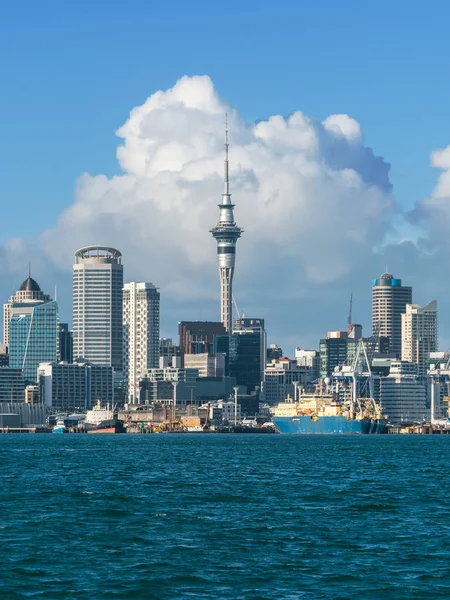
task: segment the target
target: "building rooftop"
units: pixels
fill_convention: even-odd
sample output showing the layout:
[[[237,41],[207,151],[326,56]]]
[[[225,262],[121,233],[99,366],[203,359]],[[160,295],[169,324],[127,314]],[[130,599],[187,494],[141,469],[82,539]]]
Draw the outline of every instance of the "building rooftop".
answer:
[[[40,292],[41,290],[40,286],[38,284],[30,275],[20,286],[18,291],[27,291]]]

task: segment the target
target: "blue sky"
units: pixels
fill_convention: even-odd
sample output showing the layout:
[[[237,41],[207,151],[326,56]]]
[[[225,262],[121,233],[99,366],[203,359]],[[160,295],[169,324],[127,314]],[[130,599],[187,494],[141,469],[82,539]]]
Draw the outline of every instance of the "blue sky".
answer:
[[[450,81],[447,76],[449,3],[443,2],[386,1],[368,2],[351,1],[279,2],[256,1],[218,3],[196,0],[192,2],[104,1],[40,1],[3,2],[0,26],[1,131],[0,154],[1,165],[0,194],[10,227],[3,235],[31,235],[53,222],[61,207],[70,204],[75,180],[82,171],[112,173],[117,172],[114,131],[126,118],[131,107],[144,100],[152,91],[169,87],[183,74],[209,74],[223,97],[236,106],[249,121],[279,113],[285,115],[298,109],[319,118],[335,112],[345,112],[362,123],[368,144],[392,164],[392,178],[399,201],[407,205],[430,192],[435,175],[429,167],[429,151],[447,144],[446,118],[450,99]],[[40,205],[32,220],[21,219],[24,210],[36,203]]]
[[[114,131],[128,119],[129,111],[157,90],[170,88],[183,75],[208,74],[221,96],[234,106],[249,123],[275,114],[288,115],[297,109],[320,120],[333,113],[345,113],[356,119],[364,129],[367,145],[392,165],[391,177],[397,201],[406,209],[431,192],[438,174],[429,166],[429,152],[450,143],[447,122],[450,103],[450,81],[448,77],[448,28],[450,5],[443,1],[324,1],[270,2],[263,0],[220,3],[194,0],[190,2],[107,1],[3,0],[0,21],[0,119],[0,192],[3,221],[1,244],[16,235],[29,240],[54,224],[60,211],[71,204],[76,181],[82,172],[112,174],[121,173],[115,155],[118,142]]]

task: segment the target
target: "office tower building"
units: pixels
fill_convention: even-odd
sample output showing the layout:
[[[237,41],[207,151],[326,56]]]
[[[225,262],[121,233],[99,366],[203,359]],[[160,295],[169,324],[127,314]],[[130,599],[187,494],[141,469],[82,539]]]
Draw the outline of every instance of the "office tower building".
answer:
[[[236,244],[243,231],[235,222],[233,213],[234,205],[232,204],[229,184],[228,135],[228,130],[226,125],[225,152],[224,175],[224,192],[222,195],[222,200],[219,206],[220,211],[218,224],[210,231],[217,242],[217,251],[219,271],[221,288],[220,292],[221,304],[221,320],[227,332],[231,335],[232,329],[232,284],[235,264]]]
[[[159,364],[160,346],[159,336],[160,330],[160,294],[157,288],[151,283],[140,283],[132,282],[124,285],[123,292],[124,355],[124,374],[128,381],[128,397],[131,403],[139,403],[139,379],[144,371],[153,368],[157,368]]]
[[[182,358],[187,354],[193,354],[212,353],[216,350],[215,345],[215,341],[218,336],[223,336],[227,333],[224,325],[220,322],[196,321],[182,321],[178,323],[179,337],[179,345]]]
[[[229,364],[230,376],[236,378],[237,385],[245,386],[248,394],[259,388],[264,380],[264,373],[266,361],[267,339],[267,335],[264,326],[264,319],[245,318],[243,319],[235,319],[234,323],[235,327],[233,333],[230,337],[229,356]]]
[[[402,326],[401,315],[406,311],[406,305],[412,303],[412,288],[401,285],[401,279],[395,279],[390,273],[384,273],[381,277],[372,281],[372,324],[374,331],[378,322],[380,323],[380,329],[379,333],[380,337],[385,337],[389,338],[389,352],[394,354],[400,359],[402,352]]]
[[[115,370],[121,372],[123,367],[123,333],[122,310],[123,267],[121,262],[122,256],[120,252],[114,248],[102,246],[89,246],[79,249],[75,254],[75,262],[73,268],[73,355],[75,359],[82,358],[94,364],[113,366]]]
[[[9,366],[13,369],[22,369],[24,378],[26,383],[35,383],[37,379],[37,370],[40,363],[45,362],[56,362],[58,357],[58,306],[56,301],[49,301],[37,304],[33,302],[29,303],[12,304],[9,328]]]
[[[283,357],[283,350],[276,344],[270,344],[270,345],[267,349],[266,362],[270,362],[273,360],[277,360]]]
[[[12,305],[24,303],[32,304],[33,303],[37,304],[50,301],[50,296],[43,293],[38,283],[29,274],[28,278],[24,280],[17,291],[10,298],[8,302],[4,304],[4,342],[8,347],[9,341],[9,321],[10,323]]]
[[[418,375],[422,376],[426,375],[427,369],[427,363],[430,357],[430,353],[438,351],[438,321],[437,302],[433,301],[423,308],[416,304],[407,304],[405,313],[401,315],[402,331],[402,361],[416,363],[418,370]]]
[[[47,407],[59,410],[81,410],[90,409],[99,400],[112,406],[114,398],[113,371],[112,366],[95,365],[79,360],[72,364],[64,363],[41,363],[38,368],[38,376],[40,395],[40,399]]]
[[[59,323],[59,360],[64,362],[71,363],[73,362],[73,333],[68,327],[68,323]]]

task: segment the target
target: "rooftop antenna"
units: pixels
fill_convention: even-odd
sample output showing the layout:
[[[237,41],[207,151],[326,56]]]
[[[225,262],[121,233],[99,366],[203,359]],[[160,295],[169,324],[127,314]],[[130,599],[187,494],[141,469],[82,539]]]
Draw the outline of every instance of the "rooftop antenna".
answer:
[[[225,151],[224,174],[224,196],[230,196],[229,185],[229,152],[228,129],[228,114],[226,111],[225,120]]]
[[[31,262],[29,262],[29,272],[28,277],[31,278]]]
[[[349,327],[352,323],[352,315],[353,297],[353,293],[351,293],[350,296],[349,310],[348,319],[348,325]]]
[[[57,301],[57,285],[55,282],[54,291],[55,289],[54,294],[54,300]]]

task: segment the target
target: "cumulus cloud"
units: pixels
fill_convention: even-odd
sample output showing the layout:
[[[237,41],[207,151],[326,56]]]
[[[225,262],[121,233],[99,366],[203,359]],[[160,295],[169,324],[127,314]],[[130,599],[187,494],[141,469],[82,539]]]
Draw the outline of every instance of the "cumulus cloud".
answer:
[[[74,250],[81,246],[98,243],[116,246],[122,251],[126,280],[151,280],[160,287],[166,308],[177,303],[178,319],[195,316],[182,313],[182,304],[208,306],[203,318],[218,317],[218,277],[216,267],[215,242],[208,230],[216,224],[222,188],[223,168],[224,115],[229,112],[231,185],[237,223],[246,230],[238,244],[235,286],[236,298],[270,321],[281,323],[276,314],[283,298],[297,299],[314,296],[317,290],[350,276],[360,265],[373,259],[373,249],[383,243],[396,209],[389,178],[389,164],[367,147],[360,124],[348,115],[333,114],[321,122],[298,111],[287,117],[276,115],[257,123],[247,124],[239,113],[220,97],[208,76],[182,77],[171,89],[154,93],[144,103],[131,111],[128,119],[116,132],[121,141],[116,153],[122,174],[111,177],[83,174],[77,183],[74,201],[60,216],[55,227],[42,233],[35,245],[44,260],[56,270],[70,272]],[[446,154],[434,158],[439,166],[450,162]]]

